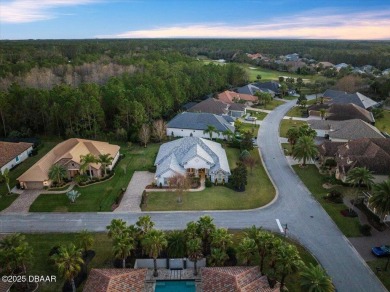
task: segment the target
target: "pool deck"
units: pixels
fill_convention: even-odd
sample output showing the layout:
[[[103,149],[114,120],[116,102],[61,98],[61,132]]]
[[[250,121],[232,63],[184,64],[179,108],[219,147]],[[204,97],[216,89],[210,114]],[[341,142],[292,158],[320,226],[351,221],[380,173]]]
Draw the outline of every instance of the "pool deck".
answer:
[[[194,277],[194,270],[192,269],[175,270],[165,269],[158,269],[158,276],[156,277],[153,276],[153,269],[148,269],[146,280],[145,290],[148,292],[154,292],[155,286],[155,281],[158,280],[195,280],[195,282],[196,292],[201,292],[201,283],[200,268],[198,268],[198,275]]]

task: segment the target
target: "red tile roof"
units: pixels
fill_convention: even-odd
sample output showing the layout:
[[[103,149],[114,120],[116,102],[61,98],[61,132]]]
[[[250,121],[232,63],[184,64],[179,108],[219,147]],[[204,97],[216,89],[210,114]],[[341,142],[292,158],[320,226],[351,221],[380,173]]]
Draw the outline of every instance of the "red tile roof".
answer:
[[[143,292],[145,288],[145,282],[147,271],[147,269],[92,269],[89,275],[83,291],[86,292],[121,292],[126,291],[139,292]]]
[[[253,102],[257,102],[258,98],[258,97],[252,95],[246,94],[242,94],[235,92],[227,90],[219,94],[218,95],[218,99],[223,102],[226,103],[231,104],[236,102],[236,100],[243,100]]]
[[[20,142],[18,143],[4,142],[0,142],[0,167],[1,167],[5,165],[17,156],[21,154],[28,149],[34,145],[31,143]]]
[[[202,292],[212,292],[216,291],[221,292],[275,292],[279,291],[279,284],[274,288],[270,288],[266,276],[261,276],[258,267],[215,267],[211,268],[202,268],[201,272],[202,276]]]

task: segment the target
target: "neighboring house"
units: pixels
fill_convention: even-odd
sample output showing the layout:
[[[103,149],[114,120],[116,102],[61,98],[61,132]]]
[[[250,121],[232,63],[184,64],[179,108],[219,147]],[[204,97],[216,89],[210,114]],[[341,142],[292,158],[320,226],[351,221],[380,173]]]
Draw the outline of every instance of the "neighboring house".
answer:
[[[260,88],[257,86],[253,84],[249,84],[247,85],[246,85],[237,89],[237,92],[241,94],[244,94],[255,95],[256,92],[259,92],[270,93],[273,98],[275,96],[275,92],[269,89],[265,88]]]
[[[248,53],[246,54],[248,58],[253,59],[251,60],[261,59],[263,58],[262,54],[258,53],[254,54],[250,54]]]
[[[200,113],[184,112],[175,116],[172,120],[168,122],[167,127],[167,136],[178,137],[188,137],[190,136],[204,138],[210,138],[209,134],[203,132],[210,126],[214,126],[219,133],[213,133],[213,138],[227,139],[222,133],[228,130],[234,133],[235,132],[235,128],[221,116],[213,114],[207,113]]]
[[[247,106],[245,104],[241,104],[233,103],[234,104],[230,104],[228,110],[228,115],[232,117],[237,118],[244,116],[246,114],[246,110]]]
[[[297,61],[286,61],[284,64],[289,72],[295,72],[299,69],[307,66],[308,65],[304,62],[300,60],[295,60]]]
[[[329,68],[335,67],[335,65],[329,62],[325,61],[317,63],[316,67]]]
[[[255,266],[251,267],[234,266],[230,267],[205,267],[201,269],[202,285],[202,292],[243,292],[247,291],[266,292],[280,292],[280,285],[278,282],[274,288],[270,288],[267,276],[263,275],[263,277],[259,271],[259,267]]]
[[[322,120],[308,120],[307,122],[311,128],[316,131],[318,137],[328,138],[330,141],[339,142],[346,142],[362,138],[384,138],[384,137],[377,128],[359,119],[353,119],[351,120],[342,121]]]
[[[322,104],[315,104],[308,107],[308,112],[309,116],[320,117],[321,113],[320,112],[321,109],[325,109],[326,111],[325,119],[328,120],[339,121],[355,119],[359,119],[364,121],[372,125],[375,125],[375,119],[372,112],[366,110],[356,105],[351,103],[347,104],[331,104],[326,103]]]
[[[346,143],[338,147],[335,155],[335,159],[337,163],[336,174],[336,178],[345,182],[349,171],[356,167],[365,167],[373,173],[375,183],[382,182],[388,179],[390,168],[390,139],[380,138],[372,139],[364,138],[362,139],[354,140]]]
[[[207,177],[213,182],[226,183],[231,173],[225,151],[219,143],[205,139],[194,137],[186,137],[180,139],[165,143],[161,145],[154,164],[156,168],[155,180],[157,185],[165,186],[169,185],[169,179],[175,175],[193,175],[196,177]]]
[[[0,141],[0,173],[3,173],[6,169],[10,170],[17,165],[28,158],[33,149],[33,143],[17,142],[19,143],[4,142]]]
[[[284,56],[284,59],[287,61],[297,61],[301,58],[299,58],[299,54],[295,53],[291,54],[289,54]]]
[[[323,164],[329,159],[335,159],[338,149],[338,147],[343,145],[346,143],[344,142],[340,142],[324,141],[323,143],[317,146],[319,155],[319,161],[322,165]]]
[[[218,95],[218,99],[223,102],[229,104],[241,102],[251,104],[255,103],[258,101],[258,97],[248,94],[242,94],[232,91],[227,90],[219,94]]]
[[[201,102],[200,102],[188,109],[189,112],[208,113],[219,115],[227,114],[228,112],[228,104],[221,101],[217,99],[211,98],[209,98],[205,100]]]
[[[73,138],[62,142],[57,145],[30,168],[17,179],[22,187],[26,189],[41,189],[46,186],[51,186],[51,181],[48,175],[50,167],[55,164],[62,164],[67,170],[68,179],[71,179],[80,174],[81,157],[92,153],[96,158],[101,154],[109,154],[113,159],[112,163],[106,167],[111,170],[118,160],[120,146],[110,144],[105,142]],[[92,163],[91,168],[92,176],[101,177],[104,173],[103,166],[99,163]]]
[[[191,109],[193,107],[199,103],[196,102],[189,102],[185,104],[180,108],[184,111],[187,111]]]
[[[339,71],[343,68],[347,68],[349,65],[345,63],[341,63],[339,64],[338,64],[334,66],[337,71]]]
[[[268,90],[274,92],[274,95],[280,95],[280,87],[281,87],[280,83],[274,81],[271,81],[267,82],[257,82],[253,84],[261,90],[264,91]]]
[[[348,93],[343,91],[333,90],[328,89],[324,92],[323,97],[328,100],[332,104],[347,104],[351,103],[356,105],[365,109],[368,109],[376,106],[377,102],[362,94],[358,92],[352,94],[348,94]]]
[[[129,269],[92,269],[89,274],[85,285],[83,291],[86,292],[118,292],[122,291],[143,292],[145,291],[145,282],[147,273],[147,269]]]

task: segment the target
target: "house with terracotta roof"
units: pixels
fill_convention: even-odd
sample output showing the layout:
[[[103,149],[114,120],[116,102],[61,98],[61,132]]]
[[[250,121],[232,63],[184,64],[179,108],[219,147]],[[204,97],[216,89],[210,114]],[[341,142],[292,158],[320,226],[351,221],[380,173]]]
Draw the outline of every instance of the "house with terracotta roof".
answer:
[[[218,94],[218,99],[223,102],[229,104],[241,102],[248,103],[250,104],[257,103],[258,99],[256,96],[248,94],[243,94],[228,90]]]
[[[17,143],[5,142],[0,141],[0,173],[4,173],[5,169],[11,170],[14,167],[22,162],[28,158],[33,149],[33,143],[27,143],[21,142]]]
[[[147,269],[92,269],[89,275],[86,283],[83,290],[85,292],[121,292],[125,291],[140,292],[145,292],[145,282],[147,273]]]
[[[205,139],[194,137],[187,137],[165,143],[161,145],[154,164],[156,167],[155,181],[157,185],[168,186],[170,178],[176,175],[193,175],[196,177],[207,177],[213,182],[219,182],[217,183],[227,182],[231,173],[228,162],[226,153],[220,143],[215,142]]]
[[[202,285],[202,292],[252,292],[254,291],[259,292],[279,292],[279,284],[277,283],[274,288],[270,288],[267,277],[260,274],[258,267],[245,267],[236,266],[232,267],[206,267],[201,269]]]
[[[385,138],[378,129],[374,126],[363,121],[359,119],[354,119],[342,121],[320,120],[315,119],[313,120],[308,120],[307,123],[312,129],[316,131],[318,137],[326,138],[331,141],[338,142],[346,142],[362,138]]]
[[[111,171],[119,158],[119,146],[110,144],[105,142],[73,138],[62,142],[57,145],[30,168],[17,179],[23,189],[41,189],[46,186],[51,186],[51,181],[49,178],[49,170],[53,164],[61,164],[66,168],[68,178],[71,179],[80,174],[81,161],[81,157],[92,153],[96,158],[101,154],[109,154],[113,159],[112,163],[106,167]],[[91,169],[91,176],[100,177],[104,174],[104,170],[101,164],[97,162],[90,165]]]

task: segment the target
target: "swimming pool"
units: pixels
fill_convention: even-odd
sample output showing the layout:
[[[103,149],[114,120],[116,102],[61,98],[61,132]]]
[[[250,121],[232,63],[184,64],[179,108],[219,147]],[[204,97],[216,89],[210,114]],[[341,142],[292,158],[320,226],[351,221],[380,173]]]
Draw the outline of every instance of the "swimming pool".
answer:
[[[196,291],[195,286],[195,281],[156,281],[155,291],[158,292],[194,292]]]

